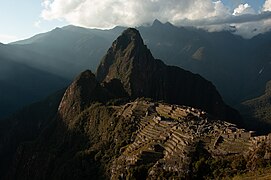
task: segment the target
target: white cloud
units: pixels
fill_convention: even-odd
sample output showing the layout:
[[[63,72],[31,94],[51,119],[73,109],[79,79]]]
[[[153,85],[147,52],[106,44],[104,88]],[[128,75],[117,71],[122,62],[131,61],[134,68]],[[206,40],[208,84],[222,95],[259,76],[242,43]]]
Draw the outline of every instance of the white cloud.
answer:
[[[271,18],[269,14],[271,14],[271,0],[266,0],[264,4],[263,5],[262,12],[259,12],[259,14],[252,17],[261,16],[264,18],[257,18],[259,19],[251,22],[247,22],[238,24],[235,24],[236,30],[235,34],[241,35],[242,36],[246,38],[250,38],[258,34],[263,33],[264,33],[271,30]],[[240,4],[234,11],[234,12],[238,13],[234,15],[241,15],[245,13],[248,14],[252,14],[256,12],[250,7],[250,6],[245,4],[246,5],[241,6]]]
[[[236,24],[236,30],[235,34],[240,35],[245,38],[250,38],[261,33],[264,33],[271,30],[271,20],[265,20],[263,21],[253,22],[240,24]]]
[[[263,11],[271,11],[271,0],[266,0],[263,6]]]
[[[264,11],[256,13],[254,9],[248,4],[239,4],[235,9],[231,10],[225,6],[221,0],[216,1],[212,0],[128,0],[43,0],[43,10],[41,14],[41,17],[46,20],[63,19],[72,24],[85,27],[98,28],[111,28],[117,25],[133,27],[151,23],[154,19],[158,19],[163,22],[170,22],[175,25],[186,26],[194,26],[204,28],[211,31],[230,30],[235,26],[236,33],[247,37],[253,36],[257,33],[265,32],[268,28],[269,23],[268,19],[271,19],[271,13],[265,12],[271,9],[271,0],[266,0],[262,10]]]
[[[234,10],[233,15],[236,16],[244,14],[255,14],[255,10],[248,4],[247,3],[245,4],[241,4],[236,8]]]
[[[0,42],[3,43],[8,43],[16,40],[18,38],[16,36],[4,34],[0,34]]]
[[[196,20],[196,19],[223,16],[228,12],[228,10],[221,1],[214,2],[211,0],[165,0],[129,0],[131,1],[123,0],[53,0],[45,0],[43,3],[44,10],[42,12],[42,17],[47,20],[56,19],[64,19],[73,24],[88,27],[109,28],[116,25],[131,26],[136,26],[152,22],[154,19],[158,19],[164,22],[168,21],[172,23],[176,23],[183,19]]]

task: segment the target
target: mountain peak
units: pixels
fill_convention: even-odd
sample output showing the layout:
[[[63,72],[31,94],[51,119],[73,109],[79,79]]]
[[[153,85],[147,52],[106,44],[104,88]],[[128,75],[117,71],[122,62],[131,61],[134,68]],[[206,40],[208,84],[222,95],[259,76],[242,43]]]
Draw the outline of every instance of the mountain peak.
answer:
[[[105,89],[103,89],[97,81],[94,74],[89,70],[86,70],[79,75],[68,88],[65,93],[62,99],[58,109],[58,112],[61,118],[67,122],[71,122],[74,117],[80,112],[81,112],[87,107],[88,107],[91,102],[96,101],[102,101],[105,99],[109,98],[109,95]]]
[[[216,116],[223,118],[232,118],[231,115],[237,115],[236,112],[225,105],[221,97],[214,86],[211,83],[200,76],[184,70],[180,68],[166,65],[161,61],[154,58],[150,51],[144,43],[138,31],[132,28],[127,28],[117,39],[102,60],[97,70],[97,80],[106,84],[109,84],[115,81],[119,82],[118,89],[109,89],[110,92],[117,92],[124,89],[129,98],[134,99],[140,97],[145,97],[157,100],[163,100],[169,103],[187,105],[202,109]]]
[[[91,70],[87,70],[83,71],[83,72],[79,74],[75,80],[75,82],[80,83],[81,81],[85,81],[87,79],[92,79],[90,80],[95,81],[95,76],[92,72]]]
[[[149,61],[154,60],[150,51],[144,44],[143,40],[138,30],[132,28],[128,28],[114,41],[111,47],[103,58],[97,70],[97,80],[100,82],[110,82],[118,73],[118,79],[123,76],[130,77],[127,73],[131,73],[133,68],[135,64],[143,64]],[[109,68],[114,64],[115,64],[114,68]],[[118,70],[118,66],[123,68]],[[127,82],[127,87],[131,84]]]
[[[152,26],[155,27],[163,25],[163,23],[157,19],[156,18],[153,22]]]
[[[129,28],[124,31],[123,32],[117,39],[113,44],[113,48],[118,49],[119,49],[123,50],[127,48],[130,43],[131,45],[131,43],[135,45],[142,45],[143,43],[142,37],[141,36],[139,32],[139,31],[134,28]]]
[[[134,28],[127,28],[127,29],[123,31],[122,35],[125,35],[133,37],[140,36],[140,34],[138,30]]]

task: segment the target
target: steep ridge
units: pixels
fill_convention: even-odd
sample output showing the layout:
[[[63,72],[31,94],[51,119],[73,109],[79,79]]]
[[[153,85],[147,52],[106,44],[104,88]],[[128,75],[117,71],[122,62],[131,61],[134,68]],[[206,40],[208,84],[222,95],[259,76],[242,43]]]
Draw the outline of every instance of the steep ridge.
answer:
[[[17,49],[21,49],[21,53],[19,52],[22,58],[27,59],[26,62],[31,65],[72,80],[73,78],[81,72],[87,67],[92,70],[96,68],[98,64],[100,59],[106,51],[107,48],[111,43],[118,35],[122,31],[106,30],[89,30],[89,29],[72,26],[68,26],[61,28],[56,28],[49,32],[37,35],[29,39],[9,44],[10,47]]]
[[[70,121],[73,119],[93,102],[95,101],[106,102],[112,95],[101,86],[100,85],[97,81],[94,74],[89,70],[85,70],[87,71],[82,72],[73,82],[66,91],[62,99],[58,109],[58,113],[61,118],[65,120]]]
[[[68,85],[70,81],[66,79],[54,74],[44,71],[38,69],[25,64],[23,59],[17,60],[17,61],[7,56],[3,51],[6,51],[6,45],[2,45],[5,47],[0,47],[0,110],[0,119],[8,116],[29,104],[45,98],[46,97],[51,94]],[[13,49],[9,49],[10,53],[15,53]]]
[[[225,105],[221,97],[212,83],[199,76],[174,66],[167,66],[160,60],[155,60],[149,49],[144,44],[139,32],[135,29],[129,28],[122,33],[112,45],[112,46],[102,60],[97,70],[97,78],[99,82],[108,83],[111,81],[116,79],[120,81],[128,95],[132,98],[143,97],[147,97],[156,100],[163,100],[170,103],[187,105],[202,109],[222,119],[241,120],[237,112]]]
[[[0,179],[2,179],[5,174],[11,168],[12,162],[13,157],[17,149],[22,142],[33,141],[38,137],[41,133],[53,120],[56,115],[58,106],[59,106],[62,97],[65,91],[65,89],[55,93],[43,100],[30,105],[22,109],[4,121],[0,121],[0,160],[1,158],[0,165]]]
[[[246,119],[246,125],[252,127],[256,127],[254,128],[260,129],[264,132],[268,132],[270,130],[271,124],[271,81],[269,81],[266,85],[266,89],[263,95],[260,96],[256,98],[243,102],[238,108],[242,114]]]

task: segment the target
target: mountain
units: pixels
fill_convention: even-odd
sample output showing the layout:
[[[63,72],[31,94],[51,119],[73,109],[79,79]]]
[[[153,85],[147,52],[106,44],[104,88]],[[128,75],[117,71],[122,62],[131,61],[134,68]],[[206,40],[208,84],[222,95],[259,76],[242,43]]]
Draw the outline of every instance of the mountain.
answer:
[[[261,34],[251,39],[244,39],[227,31],[217,32],[207,32],[203,30],[187,27],[176,27],[169,23],[162,23],[157,20],[152,25],[137,27],[145,42],[152,52],[154,56],[165,61],[166,64],[177,66],[198,74],[212,82],[220,93],[224,101],[232,106],[239,107],[238,105],[245,101],[259,96],[264,93],[265,85],[270,79],[270,64],[271,32]],[[108,30],[89,29],[72,26],[68,26],[61,28],[57,28],[49,32],[37,35],[29,39],[0,46],[0,56],[17,62],[21,65],[26,66],[35,70],[50,74],[58,79],[64,79],[59,82],[69,82],[78,74],[87,68],[94,72],[99,65],[99,61],[111,43],[124,29],[123,27],[118,27]],[[10,92],[8,96],[2,96],[2,98],[11,97],[16,97],[5,100],[8,105],[4,105],[0,114],[7,114],[14,111],[18,108],[16,100],[23,99],[20,107],[31,102],[39,100],[54,91],[66,85],[57,83],[52,86],[44,82],[45,89],[35,91],[35,93],[43,93],[29,101],[16,96],[17,92]],[[23,83],[17,89],[28,91],[24,89],[31,89],[31,84]],[[7,87],[6,83],[0,83],[0,89],[15,89]],[[1,77],[8,77],[13,71],[10,70]],[[119,82],[115,81],[116,84],[112,83],[107,85],[118,86]],[[121,91],[120,96],[125,95],[125,91]],[[45,87],[52,87],[48,92]],[[28,76],[22,81],[28,81]],[[24,92],[24,95],[19,97],[26,97]]]
[[[266,85],[266,89],[263,95],[260,96],[256,98],[243,102],[238,108],[243,115],[246,120],[246,124],[251,127],[255,127],[260,128],[264,131],[270,129],[271,125],[271,81],[269,81]]]
[[[101,102],[105,102],[114,97],[113,96],[113,95],[100,85],[96,79],[94,74],[89,70],[82,72],[74,81],[69,87],[66,91],[63,97],[58,109],[58,113],[61,118],[61,119],[71,121],[81,112],[89,106],[90,106],[92,102],[98,101]]]
[[[216,116],[224,119],[239,120],[241,119],[236,112],[225,105],[221,97],[214,86],[209,82],[202,78],[201,76],[193,74],[180,68],[172,66],[167,66],[160,60],[154,59],[149,49],[144,44],[139,32],[135,29],[129,28],[123,32],[121,36],[119,36],[102,60],[97,70],[97,77],[98,81],[109,85],[111,81],[118,80],[122,85],[121,89],[124,89],[127,94],[132,98],[143,97],[147,97],[156,100],[163,100],[169,103],[187,105],[202,109]]]
[[[34,141],[46,127],[52,123],[57,112],[58,107],[62,97],[65,91],[65,89],[53,94],[45,99],[25,107],[15,114],[14,114],[5,121],[0,121],[0,168],[1,170],[0,177],[1,180],[4,174],[10,167],[13,161],[13,157],[17,150],[17,149],[22,142]]]
[[[71,80],[79,73],[85,69],[85,67],[89,67],[94,70],[103,54],[105,53],[110,44],[117,36],[122,30],[117,28],[109,30],[98,30],[93,29],[91,30],[83,28],[72,26],[68,26],[61,28],[56,28],[51,31],[47,33],[39,34],[29,39],[16,42],[9,44],[10,46],[18,48],[35,55],[31,58],[27,58],[29,55],[21,53],[25,58],[30,60],[26,63],[33,65],[32,66],[41,68],[41,69],[58,75]]]
[[[228,31],[216,32],[207,32],[203,30],[187,27],[176,27],[169,23],[163,24],[157,20],[150,26],[140,26],[138,28],[146,44],[157,58],[165,60],[166,64],[178,66],[198,74],[211,81],[218,89],[225,101],[231,105],[235,105],[252,98],[259,96],[264,90],[266,82],[270,80],[270,51],[271,33],[261,34],[251,39],[244,39]],[[72,26],[54,29],[50,32],[36,36],[26,40],[12,43],[12,45],[35,53],[41,56],[34,59],[36,66],[41,67],[71,80],[74,76],[88,67],[93,71],[97,68],[100,59],[112,42],[125,28],[119,27],[109,30],[88,29]],[[46,65],[44,62],[43,57],[46,57]]]
[[[268,48],[270,48],[270,32],[259,36],[263,36],[265,39],[258,37],[251,39],[244,39],[227,31],[217,32],[207,32],[199,29],[176,27],[172,25],[160,23],[150,27],[142,27],[138,29],[147,43],[146,43],[156,57],[163,59],[165,59],[165,63],[181,67],[190,71],[201,75],[212,82],[218,89],[227,103],[234,105],[239,103],[247,99],[257,96],[263,92],[265,84],[270,78],[269,70],[270,66],[269,61],[270,61]],[[263,67],[264,69],[263,73],[259,73]],[[266,48],[266,52],[262,50]]]
[[[40,99],[44,98],[50,94],[66,86],[69,81],[59,76],[34,68],[23,63],[23,59],[16,58],[14,59],[8,55],[7,51],[11,51],[8,53],[16,53],[16,51],[13,51],[5,45],[1,45],[0,48],[0,111],[0,119],[23,107]]]
[[[0,154],[1,160],[0,165],[1,171],[0,178],[9,179],[118,179],[122,177],[141,179],[162,177],[195,178],[206,176],[211,178],[230,176],[244,170],[257,167],[263,156],[256,153],[258,146],[254,146],[248,138],[253,134],[230,123],[215,119],[230,117],[236,118],[238,114],[224,104],[219,94],[211,83],[200,76],[176,67],[166,65],[160,60],[154,59],[150,51],[144,43],[137,29],[128,28],[114,42],[102,59],[95,76],[90,70],[83,71],[64,92],[62,91],[42,102],[35,104],[13,116],[8,121],[0,122]],[[207,167],[213,167],[208,171],[200,171],[205,162]],[[226,165],[221,162],[234,162],[237,166]],[[232,174],[227,173],[227,168],[231,168]],[[270,152],[267,145],[263,150]],[[228,119],[237,123],[237,119]],[[213,115],[202,110],[205,109]],[[233,138],[238,135],[239,139]],[[251,155],[248,159],[246,155]],[[174,102],[177,104],[168,104]],[[184,106],[190,105],[195,107]]]
[[[105,30],[90,30],[72,26],[68,26],[63,28],[56,28],[50,32],[37,35],[32,38],[22,41],[5,45],[1,44],[0,47],[0,68],[1,72],[0,85],[0,98],[1,102],[0,109],[0,118],[2,119],[8,116],[24,106],[42,99],[54,92],[66,86],[71,82],[75,75],[82,71],[87,67],[93,67],[97,66],[99,60],[106,51],[113,39],[120,30],[117,28],[109,31]]]

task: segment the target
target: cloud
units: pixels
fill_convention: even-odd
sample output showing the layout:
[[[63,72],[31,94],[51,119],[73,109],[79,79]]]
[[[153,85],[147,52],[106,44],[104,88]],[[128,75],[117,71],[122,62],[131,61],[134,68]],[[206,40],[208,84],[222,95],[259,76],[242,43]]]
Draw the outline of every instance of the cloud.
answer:
[[[8,43],[13,41],[17,39],[17,37],[12,35],[2,34],[0,34],[0,42],[3,43]]]
[[[236,8],[234,10],[233,15],[236,16],[244,14],[255,14],[255,10],[248,4],[247,3],[245,4],[241,4]]]
[[[155,19],[158,19],[164,22],[168,21],[174,23],[186,18],[192,20],[217,16],[223,16],[228,10],[221,1],[214,2],[211,0],[170,0],[132,0],[128,1],[122,0],[51,0],[44,0],[43,5],[44,9],[41,15],[45,20],[58,19],[64,19],[73,24],[88,27],[109,28],[116,25],[129,26],[136,26],[151,22]]]
[[[263,6],[263,11],[271,11],[271,0],[266,0]]]
[[[264,33],[271,30],[271,12],[269,11],[267,12],[263,12],[259,14],[246,14],[235,16],[228,16],[222,19],[220,18],[215,18],[205,19],[193,21],[185,21],[179,23],[189,25],[196,26],[202,28],[211,32],[217,31],[228,30],[232,32],[245,38],[251,38],[256,35],[262,33]]]
[[[254,9],[248,4],[239,4],[236,8],[231,10],[223,4],[221,0],[216,1],[212,0],[131,0],[68,0],[43,0],[41,17],[46,20],[63,19],[72,24],[85,27],[96,28],[111,28],[117,25],[134,27],[146,24],[150,24],[153,20],[158,19],[163,22],[169,22],[175,25],[184,26],[193,26],[200,27],[211,30],[218,30],[229,29],[229,27],[235,26],[237,32],[239,28],[243,28],[242,32],[250,33],[251,31],[246,28],[255,25],[257,21],[261,22],[259,25],[266,25],[262,22],[271,19],[271,15],[269,11],[271,7],[271,0],[266,0],[261,12],[256,13]],[[266,30],[266,26],[261,29]]]
[[[235,27],[236,29],[234,33],[241,36],[245,38],[252,38],[252,37],[261,33],[264,33],[271,30],[271,21],[269,20],[265,20],[263,21],[259,21],[251,22],[240,24],[236,24]]]
[[[214,17],[206,18],[195,20],[184,19],[177,22],[178,25],[191,26],[204,26],[230,24],[239,24],[251,22],[266,20],[271,18],[271,12],[262,12],[264,13],[256,14],[244,14],[236,16],[230,15],[228,15],[222,18],[220,17]]]

